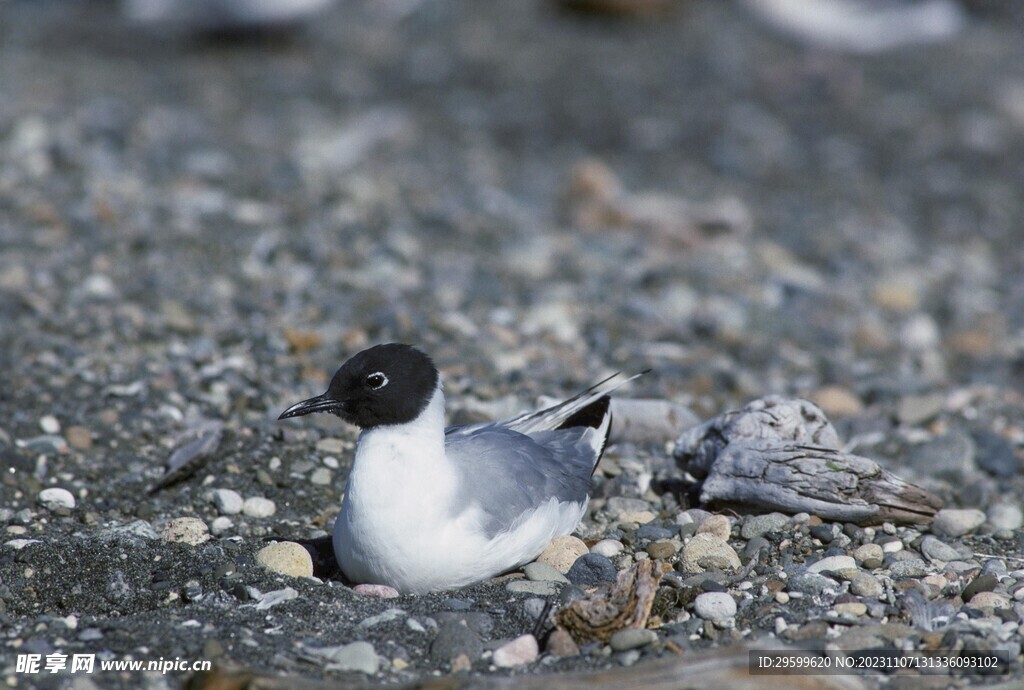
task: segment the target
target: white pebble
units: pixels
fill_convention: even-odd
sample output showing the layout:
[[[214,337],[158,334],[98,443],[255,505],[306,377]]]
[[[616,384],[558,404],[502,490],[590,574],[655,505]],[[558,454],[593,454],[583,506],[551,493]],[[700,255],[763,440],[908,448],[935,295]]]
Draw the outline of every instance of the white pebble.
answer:
[[[60,508],[73,509],[76,504],[75,498],[71,492],[65,489],[57,487],[52,487],[42,490],[38,495],[38,501],[41,505],[50,510],[56,510]]]
[[[225,516],[219,516],[212,521],[210,525],[210,530],[213,535],[219,536],[231,529],[234,525],[233,521],[229,518]]]
[[[624,545],[620,541],[612,539],[603,539],[595,544],[590,548],[590,552],[604,556],[608,558],[613,558],[622,552]]]
[[[531,634],[525,634],[497,648],[493,653],[492,660],[495,666],[502,668],[510,668],[533,662],[539,654],[539,647],[536,638]]]
[[[1007,503],[1001,503],[990,506],[987,512],[988,522],[996,529],[1015,530],[1021,527],[1024,522],[1024,514],[1019,506]]]
[[[273,501],[259,496],[245,499],[243,506],[242,511],[246,516],[257,518],[269,517],[276,512],[276,507]]]
[[[47,434],[58,434],[61,430],[61,425],[58,419],[52,415],[46,415],[39,419],[39,425],[43,432]]]
[[[201,519],[193,517],[181,517],[170,520],[161,532],[161,537],[164,541],[197,545],[210,539],[208,527]]]
[[[832,556],[824,558],[810,565],[806,570],[810,573],[820,573],[824,571],[830,571],[834,572],[846,569],[856,569],[856,563],[853,557],[844,555],[840,556]]]
[[[213,501],[218,511],[223,515],[235,515],[241,512],[244,504],[244,500],[238,492],[230,489],[216,489],[213,493]]]
[[[726,623],[735,616],[737,609],[736,603],[732,596],[725,592],[706,592],[697,596],[694,602],[694,610],[700,617],[718,624]]]

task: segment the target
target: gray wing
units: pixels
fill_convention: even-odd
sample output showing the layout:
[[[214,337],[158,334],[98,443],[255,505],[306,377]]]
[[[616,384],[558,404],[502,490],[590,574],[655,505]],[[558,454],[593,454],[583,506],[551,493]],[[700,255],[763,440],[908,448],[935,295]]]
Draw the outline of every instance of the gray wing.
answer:
[[[586,501],[597,456],[588,438],[596,431],[588,428],[575,428],[537,432],[527,435],[497,424],[488,424],[446,429],[446,454],[456,467],[459,478],[459,494],[455,505],[464,507],[473,503],[481,508],[485,516],[482,527],[489,538],[509,529],[519,516],[542,505],[553,497],[562,502],[582,503]]]

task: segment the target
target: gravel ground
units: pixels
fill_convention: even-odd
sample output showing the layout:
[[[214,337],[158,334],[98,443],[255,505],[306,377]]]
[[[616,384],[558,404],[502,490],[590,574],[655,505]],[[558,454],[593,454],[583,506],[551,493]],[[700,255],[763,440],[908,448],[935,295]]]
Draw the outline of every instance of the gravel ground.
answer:
[[[985,2],[962,34],[943,44],[855,58],[807,50],[780,40],[730,2],[695,0],[656,20],[616,20],[561,13],[550,2],[345,2],[301,34],[229,43],[135,30],[118,21],[111,3],[23,2],[0,4],[0,480],[0,675],[10,687],[175,687],[184,674],[23,674],[14,669],[17,654],[94,653],[102,659],[214,659],[278,674],[396,681],[465,668],[473,675],[614,667],[770,637],[847,649],[960,647],[1008,650],[1019,679],[1024,615],[1024,478],[1024,248],[1024,11]],[[671,400],[706,418],[772,392],[809,397],[827,412],[850,448],[942,497],[950,511],[933,527],[831,525],[813,516],[708,515],[691,504],[670,454],[672,438],[613,446],[596,475],[591,512],[580,527],[594,579],[651,557],[676,566],[655,598],[656,632],[560,657],[549,641],[538,659],[501,646],[535,629],[543,597],[578,594],[544,567],[449,593],[387,600],[360,595],[333,577],[296,579],[267,570],[255,560],[268,538],[311,539],[324,535],[337,510],[356,434],[331,417],[276,423],[286,404],[322,391],[337,365],[366,344],[394,340],[417,343],[432,354],[445,375],[452,421],[488,419],[527,408],[541,395],[569,395],[613,370],[654,369],[626,394]],[[198,437],[213,447],[183,479],[150,494],[171,454]],[[214,535],[199,545],[169,539],[168,521],[197,517]],[[686,548],[711,541],[722,557],[702,573],[685,572]]]

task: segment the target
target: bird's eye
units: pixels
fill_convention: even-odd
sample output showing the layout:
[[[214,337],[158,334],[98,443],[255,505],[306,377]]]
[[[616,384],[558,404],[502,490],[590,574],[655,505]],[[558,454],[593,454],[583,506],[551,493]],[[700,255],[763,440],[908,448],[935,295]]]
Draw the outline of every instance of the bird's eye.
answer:
[[[381,372],[375,372],[368,375],[365,380],[366,386],[372,390],[377,390],[387,385],[388,379],[386,375]]]

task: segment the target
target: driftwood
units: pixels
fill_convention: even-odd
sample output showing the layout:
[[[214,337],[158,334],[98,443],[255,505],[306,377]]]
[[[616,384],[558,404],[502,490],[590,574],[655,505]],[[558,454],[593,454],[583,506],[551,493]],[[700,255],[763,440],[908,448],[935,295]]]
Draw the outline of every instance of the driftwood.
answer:
[[[614,585],[600,587],[589,595],[572,601],[554,615],[556,626],[565,630],[580,644],[595,641],[608,642],[614,633],[622,629],[632,628],[643,629],[647,623],[662,574],[661,565],[645,559],[629,570],[620,572]]]
[[[749,651],[755,648],[760,651],[785,648],[777,644],[757,642],[755,646],[739,646],[661,658],[627,667],[615,667],[610,669],[533,675],[523,674],[508,676],[459,674],[440,677],[428,676],[411,681],[386,686],[395,690],[547,690],[554,687],[563,690],[618,690],[622,688],[644,688],[648,690],[706,690],[710,688],[729,688],[733,690],[866,690],[878,684],[858,676],[822,675],[752,675],[749,670]],[[217,669],[212,672],[197,674],[185,686],[190,690],[368,690],[381,687],[378,682],[351,679],[319,680],[263,675],[258,672]]]
[[[888,521],[901,524],[929,523],[942,504],[938,497],[899,478],[870,459],[846,453],[838,449],[838,435],[819,407],[806,400],[771,397],[755,401],[740,410],[729,412],[686,432],[677,441],[674,456],[692,476],[702,480],[700,502],[715,506],[729,506],[758,511],[807,512],[827,520],[869,525]]]

